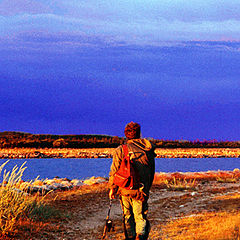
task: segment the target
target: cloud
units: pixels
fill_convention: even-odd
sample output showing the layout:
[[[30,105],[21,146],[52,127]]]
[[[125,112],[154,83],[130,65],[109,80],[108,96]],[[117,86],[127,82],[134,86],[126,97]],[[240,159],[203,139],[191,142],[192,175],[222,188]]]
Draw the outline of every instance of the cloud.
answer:
[[[119,44],[123,43],[127,44],[146,45],[160,45],[166,41],[210,41],[212,40],[221,41],[225,40],[238,41],[240,34],[240,28],[239,30],[240,21],[234,20],[230,20],[215,22],[201,21],[203,22],[185,22],[177,20],[175,21],[167,21],[163,19],[153,21],[145,20],[141,22],[136,21],[129,24],[127,22],[109,21],[100,20],[96,22],[92,19],[77,18],[57,15],[53,14],[26,14],[7,17],[1,17],[0,22],[1,29],[0,32],[3,37],[8,37],[28,32],[32,32],[35,34],[38,32],[44,32],[50,36],[53,34],[57,33],[61,36],[62,33],[71,34],[77,34],[89,39],[91,41],[92,38],[97,38],[110,44]]]
[[[52,11],[48,4],[41,3],[41,1],[27,0],[12,0],[10,1],[6,0],[2,0],[0,3],[0,15],[7,16],[12,16],[18,14],[22,14],[27,13],[32,14],[43,13],[47,13],[52,12]]]
[[[150,0],[146,1],[138,0],[129,1],[119,0],[120,1],[109,0],[95,1],[97,0],[79,1],[76,0],[70,1],[61,0],[56,3],[63,10],[64,14],[79,17],[83,16],[87,18],[102,20],[108,20],[112,21],[117,20],[120,22],[124,22],[128,21],[130,22],[151,20],[159,20],[164,19],[167,21],[181,21],[185,22],[206,21],[217,21],[236,20],[240,20],[240,14],[239,16],[240,9],[239,2],[236,0],[225,1],[221,0],[204,1],[192,0],[187,1],[183,0],[171,0],[173,1],[165,0]]]
[[[62,131],[62,125],[65,133],[80,131],[90,133],[88,129],[93,129],[93,133],[109,133],[122,127],[122,123],[134,118],[150,125],[156,137],[164,135],[168,138],[182,136],[197,137],[199,129],[210,135],[219,130],[219,136],[227,136],[228,129],[234,129],[232,137],[238,135],[239,115],[239,88],[240,10],[239,0],[215,0],[209,1],[187,0],[140,0],[127,1],[119,0],[13,0],[9,1],[3,0],[0,4],[0,76],[1,124],[4,128],[29,131],[29,125],[33,131],[46,132],[51,128],[53,133]]]
[[[140,21],[165,19],[167,21],[181,21],[185,22],[204,21],[215,21],[240,20],[240,6],[238,0],[228,0],[230,1],[220,0],[203,1],[195,0],[171,0],[173,1],[165,0],[137,0],[127,1],[121,0],[117,1],[113,0],[86,0],[88,1],[80,0],[10,0],[12,1],[2,0],[0,4],[0,14],[8,16],[13,15],[27,13],[33,14],[50,13],[69,17],[90,19],[104,21],[131,22]]]
[[[118,0],[120,1],[106,0],[99,1],[93,0],[84,1],[74,0],[55,0],[49,1],[43,0],[39,1],[29,0],[16,0],[8,1],[4,0],[0,4],[0,34],[6,37],[15,34],[28,31],[54,33],[78,33],[90,37],[98,37],[111,44],[125,42],[128,44],[149,45],[158,45],[163,41],[188,41],[193,40],[197,41],[222,40],[239,40],[240,32],[240,6],[237,0],[226,1],[222,0],[204,1],[191,0],[187,1],[183,0],[175,0],[171,1],[165,0],[159,1],[155,0],[143,1],[138,0],[130,1]]]

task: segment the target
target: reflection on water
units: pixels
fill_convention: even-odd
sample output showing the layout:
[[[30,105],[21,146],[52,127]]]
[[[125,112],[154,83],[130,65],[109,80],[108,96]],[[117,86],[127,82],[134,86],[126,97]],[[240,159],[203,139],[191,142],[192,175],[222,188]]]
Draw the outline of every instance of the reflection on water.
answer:
[[[112,159],[106,159],[100,158],[102,159],[11,159],[5,168],[5,169],[10,170],[16,165],[20,167],[22,163],[26,161],[26,166],[27,168],[24,173],[23,180],[29,180],[35,178],[40,175],[40,179],[51,178],[58,176],[62,178],[66,177],[70,179],[84,179],[93,176],[98,176],[107,177],[108,175]],[[214,170],[232,170],[235,168],[240,168],[240,158],[172,158],[160,158],[156,160],[156,172],[192,172]],[[0,158],[0,164],[4,163],[6,160]]]

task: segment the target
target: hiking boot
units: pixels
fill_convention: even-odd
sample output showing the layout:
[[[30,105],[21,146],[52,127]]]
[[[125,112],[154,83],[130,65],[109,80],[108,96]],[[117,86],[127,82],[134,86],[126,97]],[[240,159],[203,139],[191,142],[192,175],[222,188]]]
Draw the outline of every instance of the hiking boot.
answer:
[[[145,235],[140,235],[138,233],[135,240],[147,240],[147,237],[143,236]]]

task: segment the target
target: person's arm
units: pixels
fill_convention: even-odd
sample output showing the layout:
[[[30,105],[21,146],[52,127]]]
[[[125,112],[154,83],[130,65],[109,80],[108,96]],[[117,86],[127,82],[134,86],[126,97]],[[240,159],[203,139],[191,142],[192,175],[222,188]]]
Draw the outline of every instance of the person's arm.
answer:
[[[120,167],[120,166],[122,159],[123,155],[122,150],[122,146],[120,146],[114,151],[113,155],[113,159],[111,167],[109,174],[109,187],[110,189],[109,194],[109,198],[111,199],[115,198],[116,192],[117,194],[118,187],[113,182],[115,173],[117,172]]]
[[[150,188],[152,184],[154,179],[155,171],[155,160],[156,154],[154,150],[155,150],[155,146],[153,144],[153,147],[151,151],[150,158],[150,172],[151,176],[150,181]]]
[[[151,161],[151,178],[150,187],[152,184],[154,179],[155,171],[155,161],[154,156]]]

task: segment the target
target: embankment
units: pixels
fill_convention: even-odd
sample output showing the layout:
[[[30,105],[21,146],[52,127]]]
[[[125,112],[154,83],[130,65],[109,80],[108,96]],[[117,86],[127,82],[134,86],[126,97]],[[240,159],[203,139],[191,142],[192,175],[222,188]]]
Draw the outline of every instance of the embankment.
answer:
[[[80,149],[58,148],[43,148],[39,149],[35,148],[12,148],[14,149],[6,148],[2,148],[0,151],[0,159],[29,158],[112,158],[114,148],[98,148]],[[176,148],[172,149],[160,148],[156,149],[157,158],[240,158],[240,148]]]

